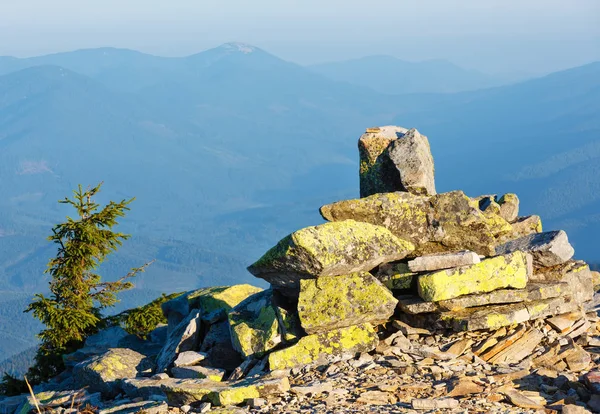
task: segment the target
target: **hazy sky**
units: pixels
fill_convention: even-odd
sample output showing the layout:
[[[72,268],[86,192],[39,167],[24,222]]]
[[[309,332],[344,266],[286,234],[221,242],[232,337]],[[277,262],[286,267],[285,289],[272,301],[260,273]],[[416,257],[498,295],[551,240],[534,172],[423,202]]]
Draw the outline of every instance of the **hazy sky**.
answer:
[[[600,0],[159,0],[0,0],[0,55],[28,56],[75,49],[104,46],[124,47],[161,55],[183,55],[195,53],[231,40],[251,43],[283,58],[300,63],[312,63],[358,57],[373,54],[388,54],[409,60],[444,58],[464,66],[491,72],[547,72],[577,65],[600,59]]]

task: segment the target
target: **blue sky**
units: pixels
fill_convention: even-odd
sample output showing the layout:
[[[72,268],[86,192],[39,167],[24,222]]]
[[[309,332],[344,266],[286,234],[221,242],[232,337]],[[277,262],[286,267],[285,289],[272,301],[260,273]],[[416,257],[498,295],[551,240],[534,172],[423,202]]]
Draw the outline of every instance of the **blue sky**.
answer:
[[[0,55],[27,56],[84,48],[106,46],[124,47],[161,55],[182,55],[191,54],[232,40],[251,43],[286,59],[305,64],[377,54],[389,54],[408,60],[447,59],[464,66],[490,72],[510,72],[541,73],[578,65],[600,59],[600,1],[595,0],[289,0],[36,0],[0,0]]]

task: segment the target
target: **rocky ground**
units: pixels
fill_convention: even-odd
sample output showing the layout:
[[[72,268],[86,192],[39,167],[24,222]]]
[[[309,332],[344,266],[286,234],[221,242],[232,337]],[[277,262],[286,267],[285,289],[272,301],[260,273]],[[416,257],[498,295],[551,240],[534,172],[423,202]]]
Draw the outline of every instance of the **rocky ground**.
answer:
[[[191,291],[161,304],[165,322],[143,339],[129,334],[120,326],[112,326],[87,339],[84,347],[64,358],[66,370],[49,382],[34,387],[34,394],[0,399],[0,413],[57,412],[144,413],[251,412],[258,413],[439,412],[553,412],[574,413],[600,412],[600,324],[597,312],[599,276],[584,262],[576,259],[565,231],[542,231],[540,216],[519,217],[519,198],[513,194],[468,197],[461,191],[436,194],[433,163],[427,138],[416,131],[397,127],[369,128],[359,141],[361,160],[361,199],[336,202],[319,209],[326,223],[301,229],[285,237],[247,269],[272,285],[265,290],[248,285],[212,287]]]

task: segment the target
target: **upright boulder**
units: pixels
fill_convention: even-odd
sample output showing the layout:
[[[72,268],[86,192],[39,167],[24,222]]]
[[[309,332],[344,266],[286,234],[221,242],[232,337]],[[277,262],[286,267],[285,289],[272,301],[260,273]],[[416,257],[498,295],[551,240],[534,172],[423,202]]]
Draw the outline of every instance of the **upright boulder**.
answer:
[[[360,137],[358,144],[360,157],[360,194],[362,198],[373,194],[397,191],[406,191],[416,194],[435,195],[434,170],[434,165],[428,140],[415,129],[410,129],[394,126],[370,128]]]
[[[387,321],[392,315],[398,302],[385,286],[368,272],[362,272],[344,276],[324,276],[317,279],[302,279],[298,305],[298,309],[301,325],[308,334],[326,332],[330,330],[368,322],[375,325]]]
[[[382,263],[403,259],[415,248],[411,243],[396,237],[387,228],[353,220],[344,220],[301,229],[283,239],[248,269],[253,274],[268,281],[275,288],[286,294],[296,295],[300,287],[300,280],[324,276],[332,276],[370,270]]]
[[[157,357],[157,372],[162,372],[166,371],[176,358],[178,353],[185,351],[195,350],[198,344],[201,323],[200,312],[196,311],[192,311],[187,317],[178,324],[168,336],[165,344]]]
[[[574,254],[574,250],[568,240],[567,234],[562,230],[555,231],[533,234],[510,241],[496,248],[496,254],[505,254],[517,251],[524,251],[528,252],[532,255],[534,264],[537,268],[555,266],[565,263],[572,258]]]
[[[229,312],[228,316],[233,346],[244,358],[251,356],[261,356],[282,342],[277,315],[272,304],[273,296],[273,291],[269,289],[255,294],[249,297],[234,308]]]
[[[365,198],[341,201],[321,207],[320,212],[324,219],[334,222],[350,219],[386,227],[396,236],[409,241],[415,245],[415,251],[409,255],[413,257],[434,253],[462,250],[470,250],[483,255],[493,255],[499,239],[513,231],[512,226],[498,214],[486,214],[479,209],[478,201],[468,197],[461,191],[453,191],[429,197],[400,192],[377,194]]]

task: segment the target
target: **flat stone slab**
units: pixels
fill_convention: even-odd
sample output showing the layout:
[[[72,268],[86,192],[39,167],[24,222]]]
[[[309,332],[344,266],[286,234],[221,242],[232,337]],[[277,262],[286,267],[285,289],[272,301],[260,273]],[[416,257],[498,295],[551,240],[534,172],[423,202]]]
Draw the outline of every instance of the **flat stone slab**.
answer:
[[[216,382],[222,381],[224,377],[226,372],[224,369],[204,367],[200,366],[186,366],[182,367],[174,367],[171,369],[171,373],[174,378],[183,379],[209,379]]]
[[[460,251],[462,252],[434,254],[418,257],[412,260],[408,261],[408,267],[411,272],[421,272],[432,271],[470,265],[480,263],[480,259],[478,254],[470,251]]]
[[[322,206],[320,211],[323,218],[334,222],[351,219],[386,227],[395,235],[414,244],[416,250],[410,254],[410,258],[434,253],[470,250],[483,255],[490,256],[495,254],[495,247],[502,236],[511,234],[514,230],[509,223],[497,214],[486,214],[479,210],[478,202],[465,195],[461,190],[430,196],[423,196],[402,192],[382,193],[359,199],[342,201]]]
[[[496,306],[489,306],[470,308],[459,311],[445,312],[440,315],[440,319],[450,327],[456,331],[468,331],[485,329],[494,330],[507,326],[520,323],[527,321],[568,312],[578,308],[578,305],[567,298],[554,298],[531,302],[524,302],[520,303]]]
[[[535,268],[555,266],[566,262],[572,258],[574,254],[574,250],[568,240],[567,234],[563,231],[556,231],[533,234],[510,241],[496,248],[496,254],[506,254],[518,251],[528,252],[532,255]]]
[[[177,367],[190,366],[195,365],[206,358],[207,355],[204,353],[193,351],[185,351],[178,354],[176,360],[175,358],[174,365]]]
[[[507,255],[494,257],[473,265],[453,269],[445,270],[419,276],[417,283],[420,297],[425,301],[436,302],[476,293],[484,293],[507,287],[521,289],[525,287],[531,272],[526,253],[516,252]]]
[[[268,378],[250,379],[233,382],[216,382],[208,380],[185,380],[167,381],[163,386],[163,391],[167,396],[169,404],[178,406],[200,402],[209,402],[216,406],[229,406],[238,405],[252,398],[264,398],[284,393],[290,390],[289,379],[284,376],[279,378]]]
[[[368,272],[363,272],[342,276],[324,276],[317,279],[302,279],[298,305],[298,309],[301,325],[308,334],[326,332],[332,329],[342,328],[367,322],[377,325],[386,321],[392,316],[398,302],[387,288],[378,280]]]
[[[562,282],[546,283],[539,283],[529,283],[525,289],[502,289],[487,293],[462,296],[457,298],[435,302],[425,302],[419,297],[412,295],[398,296],[399,303],[399,307],[404,313],[415,314],[451,311],[459,311],[466,308],[479,307],[489,305],[496,305],[536,301],[564,296],[571,296],[571,290],[567,283]]]
[[[107,397],[113,397],[118,394],[121,389],[121,380],[128,378],[133,378],[144,373],[150,373],[154,368],[154,363],[152,359],[145,356],[130,349],[122,348],[113,348],[101,355],[93,357],[74,366],[73,371],[73,377],[78,385],[82,387],[88,387],[91,391],[100,392]]]
[[[436,303],[432,302],[427,302],[423,301],[420,297],[412,295],[405,295],[403,296],[398,296],[398,307],[404,312],[410,314],[416,314],[431,313],[438,312],[440,309]]]
[[[283,293],[297,295],[300,285],[300,280],[326,276],[335,276],[370,270],[381,264],[402,259],[415,249],[413,244],[397,237],[384,227],[352,220],[344,220],[301,229],[287,236],[247,269],[254,275],[266,280]]]
[[[268,358],[269,366],[271,370],[277,370],[291,368],[296,366],[308,364],[318,361],[327,362],[346,355],[352,356],[358,353],[369,352],[376,348],[379,341],[376,333],[372,325],[367,323],[365,324],[332,330],[326,333],[309,335],[302,338],[296,344],[284,349],[272,352]]]

